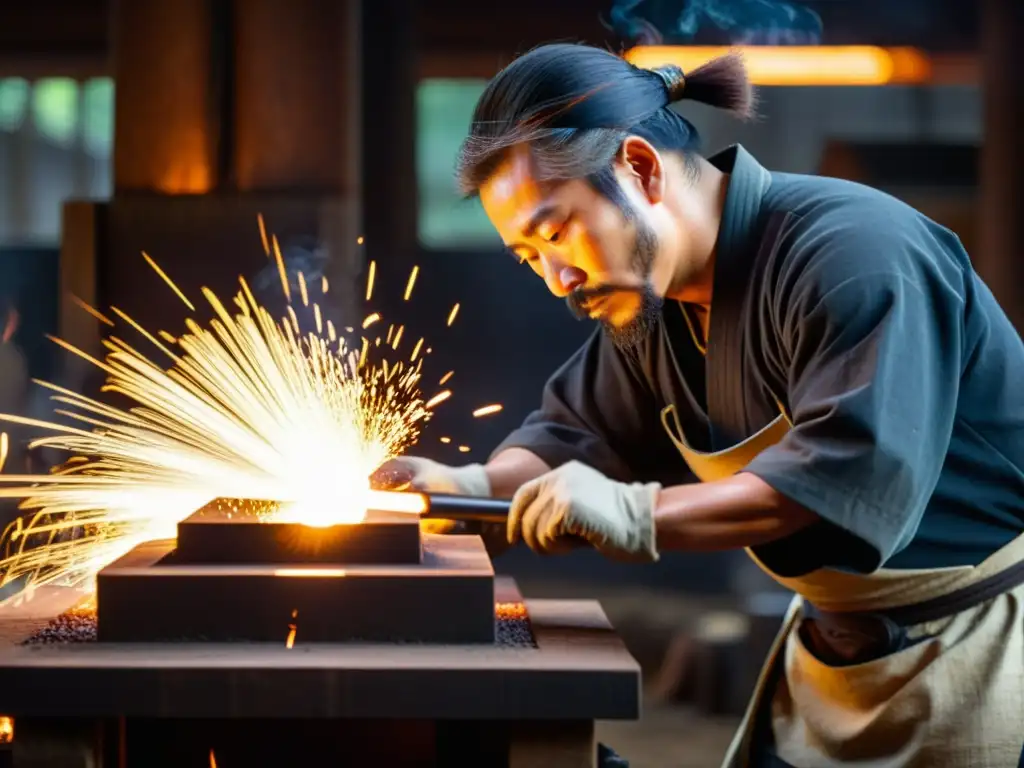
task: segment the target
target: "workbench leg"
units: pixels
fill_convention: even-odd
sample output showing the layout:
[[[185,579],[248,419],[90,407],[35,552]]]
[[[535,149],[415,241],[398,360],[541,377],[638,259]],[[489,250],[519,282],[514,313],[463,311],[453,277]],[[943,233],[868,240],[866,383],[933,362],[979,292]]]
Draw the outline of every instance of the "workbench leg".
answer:
[[[510,725],[509,734],[509,768],[597,768],[597,749],[594,721],[551,721],[547,722],[521,722]]]

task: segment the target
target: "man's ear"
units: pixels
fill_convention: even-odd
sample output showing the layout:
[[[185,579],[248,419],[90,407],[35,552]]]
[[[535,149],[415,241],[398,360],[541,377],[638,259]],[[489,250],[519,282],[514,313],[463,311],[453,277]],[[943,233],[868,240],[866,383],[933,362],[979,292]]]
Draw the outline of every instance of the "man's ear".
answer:
[[[616,159],[622,170],[636,186],[639,192],[653,204],[661,202],[665,194],[666,183],[664,163],[658,151],[646,140],[638,136],[629,136],[622,142]]]

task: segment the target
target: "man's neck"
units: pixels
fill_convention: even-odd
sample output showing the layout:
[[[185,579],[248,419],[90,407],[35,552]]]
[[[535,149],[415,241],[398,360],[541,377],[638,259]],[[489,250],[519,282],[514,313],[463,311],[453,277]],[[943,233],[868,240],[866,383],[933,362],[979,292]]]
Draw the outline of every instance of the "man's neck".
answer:
[[[710,305],[713,291],[716,246],[730,177],[705,160],[700,159],[700,174],[696,182],[688,181],[689,188],[683,188],[680,194],[686,197],[678,206],[688,238],[687,258],[680,257],[679,266],[671,282],[668,297],[707,309]]]

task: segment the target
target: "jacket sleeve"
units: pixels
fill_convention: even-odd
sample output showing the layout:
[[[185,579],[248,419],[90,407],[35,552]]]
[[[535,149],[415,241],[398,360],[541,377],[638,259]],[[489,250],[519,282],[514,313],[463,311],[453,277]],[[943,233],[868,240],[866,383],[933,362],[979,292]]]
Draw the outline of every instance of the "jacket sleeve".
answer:
[[[637,359],[629,352],[620,350],[599,330],[547,381],[540,406],[496,448],[492,456],[513,447],[529,450],[553,468],[573,460],[592,466],[607,476],[620,481],[667,481],[666,474],[680,474],[683,462],[662,430],[657,405]]]
[[[948,449],[957,407],[962,362],[963,272],[947,244],[918,219],[876,210],[871,225],[823,222],[799,231],[776,292],[776,325],[793,428],[781,442],[761,454],[746,468],[783,494],[818,514],[822,524],[756,551],[768,566],[781,573],[827,567],[866,573],[876,570],[912,540],[938,481]]]

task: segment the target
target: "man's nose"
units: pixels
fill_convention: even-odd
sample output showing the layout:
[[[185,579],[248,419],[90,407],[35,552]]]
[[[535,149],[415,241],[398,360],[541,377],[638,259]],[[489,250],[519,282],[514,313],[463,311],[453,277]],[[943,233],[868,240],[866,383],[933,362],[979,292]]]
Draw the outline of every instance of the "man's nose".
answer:
[[[544,269],[544,279],[551,293],[560,298],[567,296],[575,289],[586,283],[586,273],[581,269],[561,263],[557,260],[543,257]]]

